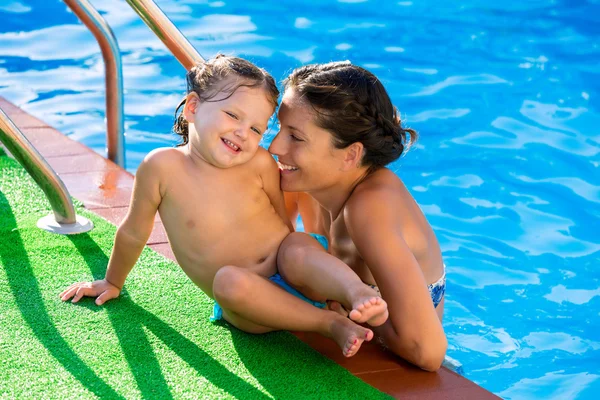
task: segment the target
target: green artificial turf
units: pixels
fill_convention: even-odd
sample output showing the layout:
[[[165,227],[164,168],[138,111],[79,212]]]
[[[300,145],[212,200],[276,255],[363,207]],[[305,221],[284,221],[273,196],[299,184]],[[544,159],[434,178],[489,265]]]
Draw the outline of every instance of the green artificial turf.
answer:
[[[77,212],[93,220],[96,229],[88,233],[72,236],[55,235],[36,228],[36,221],[51,212],[43,193],[15,160],[2,155],[0,150],[0,398],[168,398],[315,399],[388,398],[385,394],[364,383],[346,370],[313,350],[287,332],[258,335],[245,334],[226,324],[213,324],[208,321],[213,302],[191,282],[176,264],[147,248],[127,280],[124,291],[119,298],[99,307],[89,298],[74,304],[60,301],[58,294],[69,285],[78,281],[103,278],[116,227],[78,206]]]

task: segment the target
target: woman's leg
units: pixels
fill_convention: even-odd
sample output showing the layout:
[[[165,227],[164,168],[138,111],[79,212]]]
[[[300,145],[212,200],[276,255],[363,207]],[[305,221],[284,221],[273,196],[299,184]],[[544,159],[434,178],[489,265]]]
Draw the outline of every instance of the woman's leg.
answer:
[[[370,341],[374,335],[371,330],[358,325],[334,312],[317,308],[288,293],[265,278],[247,270],[232,266],[225,266],[218,271],[213,282],[213,292],[215,299],[223,309],[223,315],[228,322],[242,330],[252,333],[263,333],[272,330],[284,330],[316,332],[335,340],[347,357],[354,355],[360,347],[363,341]]]
[[[294,232],[287,236],[280,247],[278,254],[278,269],[284,280],[306,296],[317,301],[334,300],[340,302],[346,309],[351,310],[349,316],[353,320],[360,323],[367,323],[372,326],[378,326],[384,323],[388,317],[387,305],[372,288],[363,283],[356,273],[348,266],[340,260],[326,252],[319,242],[305,233]]]

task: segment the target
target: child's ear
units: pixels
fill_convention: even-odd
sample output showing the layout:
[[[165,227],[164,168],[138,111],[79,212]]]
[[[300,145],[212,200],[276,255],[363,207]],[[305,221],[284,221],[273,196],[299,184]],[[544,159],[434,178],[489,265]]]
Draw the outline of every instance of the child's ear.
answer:
[[[343,164],[343,169],[348,170],[360,167],[360,166],[364,151],[364,147],[362,143],[356,142],[348,146],[345,150]]]
[[[183,115],[187,122],[193,122],[194,116],[198,107],[200,103],[200,98],[195,92],[191,92],[187,96],[183,111]]]

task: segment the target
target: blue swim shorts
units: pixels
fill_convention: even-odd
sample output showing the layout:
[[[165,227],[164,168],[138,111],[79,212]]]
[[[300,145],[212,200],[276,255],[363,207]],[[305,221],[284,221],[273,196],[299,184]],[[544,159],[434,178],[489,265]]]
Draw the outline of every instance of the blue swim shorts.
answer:
[[[287,292],[316,307],[321,308],[326,308],[326,303],[317,302],[312,300],[308,298],[284,281],[282,277],[277,273],[268,278],[270,281],[276,284],[282,288]],[[223,311],[220,305],[215,301],[213,309],[213,313],[210,318],[210,321],[214,322],[223,319]]]
[[[322,235],[314,233],[308,233],[308,235],[309,235],[315,239],[323,246],[326,251],[328,250],[328,242],[326,237]]]
[[[269,278],[270,281],[276,284],[282,288],[287,292],[316,307],[322,309],[326,307],[326,303],[317,302],[310,299],[305,296],[286,282],[283,279],[277,272]],[[214,322],[223,319],[223,311],[220,305],[215,301],[213,309],[213,313],[211,317],[210,316],[210,321]],[[324,236],[316,234],[309,234],[313,237],[327,250],[328,246],[327,240]]]

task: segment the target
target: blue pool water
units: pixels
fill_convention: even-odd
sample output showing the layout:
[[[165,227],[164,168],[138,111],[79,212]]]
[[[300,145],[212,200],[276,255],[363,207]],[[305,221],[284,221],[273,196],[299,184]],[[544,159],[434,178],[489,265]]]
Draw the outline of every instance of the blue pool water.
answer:
[[[449,338],[448,355],[462,364],[467,377],[504,398],[592,399],[600,392],[600,65],[600,0],[543,0],[515,1],[464,0],[460,2],[355,0],[283,2],[160,0],[158,3],[203,55],[210,57],[218,51],[248,57],[282,80],[290,70],[304,63],[348,59],[373,71],[383,80],[407,124],[422,135],[414,151],[392,166],[415,196],[438,235],[448,267],[448,287],[444,325]],[[95,40],[59,0],[4,0],[0,5],[0,95],[103,154],[104,150],[104,83],[102,59]],[[169,133],[173,111],[184,91],[184,70],[122,0],[92,0],[114,29],[123,53],[128,170],[134,170],[147,151],[178,141]]]

